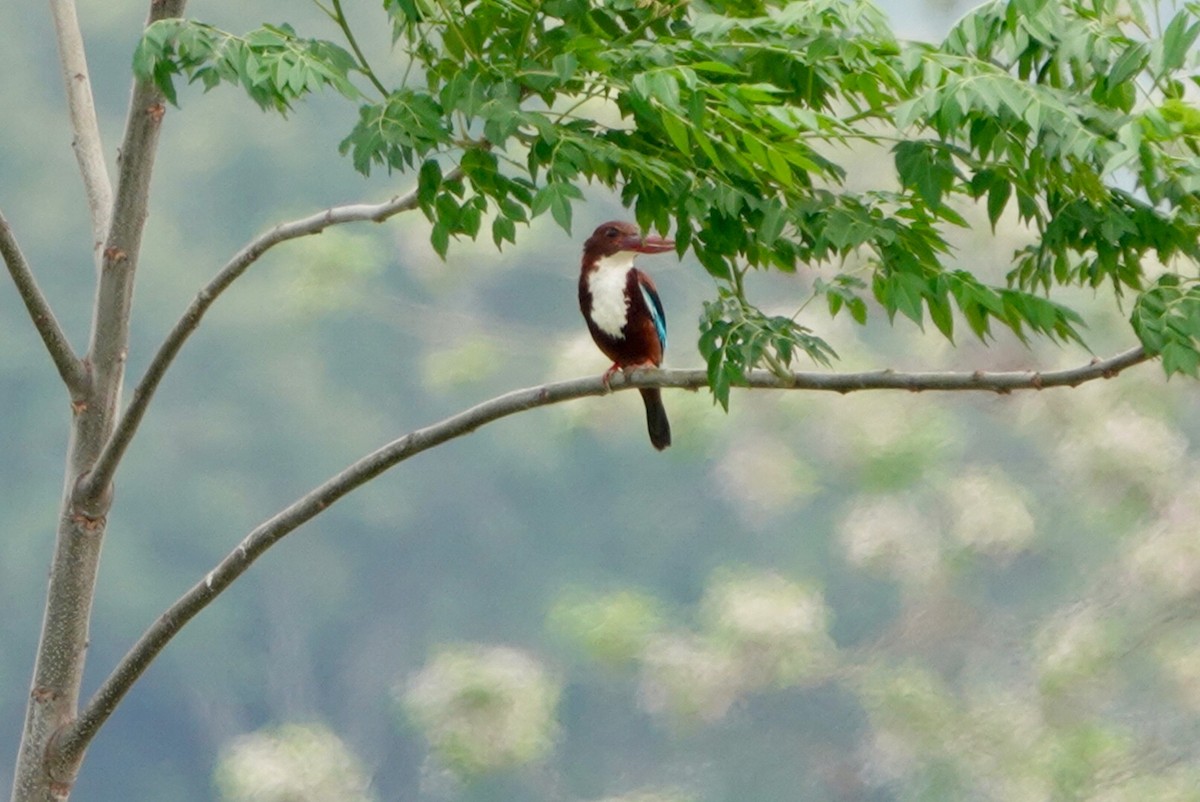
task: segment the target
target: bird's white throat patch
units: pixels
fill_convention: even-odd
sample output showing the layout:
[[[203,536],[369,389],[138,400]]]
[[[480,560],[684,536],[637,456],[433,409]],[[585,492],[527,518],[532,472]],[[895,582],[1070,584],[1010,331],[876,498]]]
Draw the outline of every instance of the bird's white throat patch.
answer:
[[[625,293],[628,273],[633,267],[635,253],[630,252],[620,252],[610,256],[601,257],[597,262],[597,268],[588,275],[588,288],[591,295],[591,320],[603,332],[614,338],[620,338],[627,319],[629,302]]]

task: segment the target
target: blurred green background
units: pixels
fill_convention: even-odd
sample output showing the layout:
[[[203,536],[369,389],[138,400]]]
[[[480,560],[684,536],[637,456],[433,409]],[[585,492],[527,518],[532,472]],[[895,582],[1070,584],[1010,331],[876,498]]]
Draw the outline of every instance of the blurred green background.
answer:
[[[75,792],[77,799],[733,800],[950,799],[1198,799],[1200,712],[1200,559],[1196,387],[1144,365],[1114,381],[1017,396],[737,392],[727,417],[704,394],[666,393],[676,444],[662,455],[650,449],[636,393],[591,399],[517,415],[402,464],[287,538],[183,632],[141,680],[94,744]],[[595,192],[576,211],[573,237],[541,217],[501,254],[487,242],[453,244],[445,264],[434,256],[420,214],[334,230],[275,249],[220,300],[170,372],[119,474],[93,624],[86,688],[89,692],[151,620],[267,516],[371,448],[509,389],[602,371],[607,365],[584,331],[575,298],[579,244],[595,224],[623,214],[615,199]],[[355,112],[335,98],[317,98],[281,121],[229,88],[204,95],[191,88],[166,118],[136,302],[130,376],[136,377],[190,298],[241,244],[276,222],[340,203],[385,198],[410,186],[407,176],[361,178],[335,151]],[[14,292],[5,287],[0,305],[0,788],[10,784],[40,618],[66,445],[67,401]],[[0,4],[0,201],[77,349],[84,345],[93,289],[87,219],[71,149],[48,14],[41,4]],[[802,317],[842,354],[841,369],[1050,369],[1088,361],[1082,348],[960,341],[957,346],[876,313],[865,330],[811,308]],[[119,139],[143,3],[80,2],[105,142],[111,154]],[[660,288],[672,331],[669,367],[697,367],[696,320],[712,283],[692,259],[642,258]],[[306,3],[195,1],[190,14],[233,31],[289,20],[304,35],[335,37],[328,21]],[[1026,233],[1007,219],[994,237],[983,222],[958,242],[962,264],[999,276]],[[1097,355],[1128,347],[1134,337],[1109,297],[1080,292]],[[961,6],[898,0],[886,4],[902,36],[937,38]],[[750,295],[768,310],[795,311],[819,270],[792,277],[758,276]],[[375,3],[346,4],[378,69],[387,63],[387,32]],[[888,169],[888,153],[863,152],[861,183]]]

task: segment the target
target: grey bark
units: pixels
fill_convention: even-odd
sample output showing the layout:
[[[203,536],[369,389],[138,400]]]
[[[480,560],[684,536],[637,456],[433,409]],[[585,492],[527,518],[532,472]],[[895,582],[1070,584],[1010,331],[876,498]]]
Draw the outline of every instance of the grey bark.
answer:
[[[117,185],[110,215],[96,207],[104,198],[102,159],[97,159],[87,140],[94,138],[94,116],[75,114],[78,84],[87,85],[86,67],[80,47],[71,41],[79,35],[71,2],[53,0],[77,154],[82,140],[88,155],[79,158],[95,223],[106,221],[89,348],[83,363],[87,378],[71,403],[72,420],[63,491],[44,616],[11,797],[14,802],[45,802],[68,799],[87,745],[67,750],[56,749],[56,737],[76,716],[87,649],[91,608],[107,517],[112,498],[111,485],[90,486],[84,481],[114,429],[129,340],[129,313],[159,132],[166,107],[161,93],[151,84],[135,81],[127,118]],[[152,0],[147,23],[181,14],[187,0]]]

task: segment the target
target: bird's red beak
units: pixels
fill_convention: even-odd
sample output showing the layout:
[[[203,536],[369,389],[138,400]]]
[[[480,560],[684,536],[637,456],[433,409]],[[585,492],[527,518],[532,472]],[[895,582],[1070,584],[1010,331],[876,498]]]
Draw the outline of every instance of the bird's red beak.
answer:
[[[655,235],[649,235],[642,238],[639,243],[634,249],[639,252],[648,254],[668,252],[674,249],[675,245],[675,241]]]

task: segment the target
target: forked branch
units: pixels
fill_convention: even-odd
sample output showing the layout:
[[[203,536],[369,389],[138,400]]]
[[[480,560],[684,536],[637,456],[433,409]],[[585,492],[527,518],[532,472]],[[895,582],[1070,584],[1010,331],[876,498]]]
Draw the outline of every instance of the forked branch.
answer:
[[[160,346],[133,392],[132,398],[87,480],[85,490],[91,492],[104,488],[111,480],[118,465],[133,437],[159,384],[184,344],[199,325],[204,315],[221,294],[254,263],[275,246],[291,240],[320,233],[335,225],[365,221],[382,222],[400,213],[414,209],[418,204],[417,190],[413,190],[377,204],[353,204],[334,207],[309,216],[280,224],[246,244],[196,296]],[[457,180],[463,173],[456,169],[447,174],[445,181]]]
[[[347,494],[408,458],[497,420],[529,409],[609,392],[599,375],[513,391],[485,402],[428,427],[411,432],[360,459],[254,529],[198,583],[185,593],[145,631],[86,705],[78,719],[64,731],[56,744],[64,756],[82,751],[134,683],[181,628],[209,604],[271,546]],[[752,372],[743,386],[754,388],[822,390],[844,393],[872,389],[1007,392],[1076,385],[1102,378],[1108,378],[1151,357],[1139,346],[1105,360],[1099,360],[1071,369],[1049,372],[948,372],[906,373],[887,370],[853,374],[797,373],[782,377],[762,370]],[[705,370],[654,370],[614,376],[611,389],[619,391],[637,387],[703,388],[709,384]]]
[[[137,79],[134,83],[127,114],[112,212],[101,255],[90,341],[87,355],[95,393],[92,413],[81,420],[84,464],[92,464],[91,459],[111,438],[112,427],[117,417],[125,373],[135,281],[149,207],[150,183],[158,152],[158,143],[166,110],[166,97],[152,81]],[[187,0],[151,0],[146,26],[163,19],[181,17]],[[90,485],[77,499],[89,505],[108,495],[109,483]]]
[[[0,253],[29,314],[69,392],[76,397],[82,393],[87,381],[87,374],[81,361],[75,354],[41,290],[6,218],[0,212]]]

